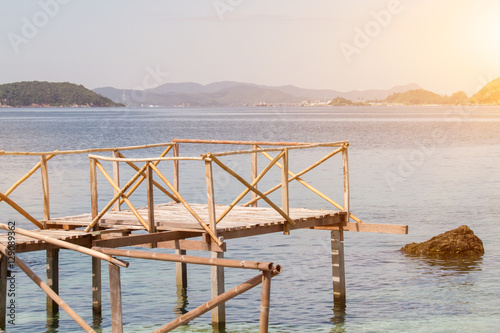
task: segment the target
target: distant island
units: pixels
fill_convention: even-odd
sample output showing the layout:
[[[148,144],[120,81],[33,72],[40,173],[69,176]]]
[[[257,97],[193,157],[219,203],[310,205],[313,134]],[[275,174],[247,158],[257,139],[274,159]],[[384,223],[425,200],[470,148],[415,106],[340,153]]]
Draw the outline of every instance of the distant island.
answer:
[[[389,104],[416,105],[465,105],[469,104],[469,99],[465,92],[461,91],[455,93],[450,96],[444,96],[422,89],[412,90],[401,93],[397,93],[393,94],[385,99],[382,103]]]
[[[499,78],[488,83],[485,87],[469,98],[465,92],[461,91],[455,93],[449,96],[444,96],[422,89],[415,89],[402,92],[397,92],[392,94],[383,100],[367,101],[352,101],[341,97],[337,97],[330,101],[327,105],[336,106],[361,105],[448,105],[500,105],[500,78]]]
[[[0,107],[124,107],[124,104],[114,102],[108,98],[100,95],[80,85],[66,82],[59,83],[31,81],[29,82],[22,82],[3,84],[0,85]]]

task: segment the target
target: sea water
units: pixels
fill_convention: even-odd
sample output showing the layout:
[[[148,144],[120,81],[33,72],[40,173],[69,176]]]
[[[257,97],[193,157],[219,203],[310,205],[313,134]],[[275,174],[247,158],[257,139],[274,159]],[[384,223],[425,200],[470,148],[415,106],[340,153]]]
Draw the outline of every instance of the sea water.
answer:
[[[359,233],[347,232],[345,238],[347,297],[346,308],[333,311],[329,232],[312,230],[292,231],[291,235],[273,234],[228,241],[226,258],[272,261],[283,266],[283,273],[272,281],[270,332],[497,332],[500,325],[500,310],[497,299],[500,292],[500,227],[500,107],[336,107],[306,108],[275,107],[240,108],[55,109],[0,109],[0,151],[44,151],[138,145],[170,141],[174,138],[233,140],[326,142],[349,140],[351,211],[365,222],[409,225],[409,235]],[[209,267],[190,265],[187,297],[176,294],[174,263],[130,259],[130,267],[122,270],[123,318],[125,332],[150,332],[210,299]],[[93,321],[91,306],[91,262],[86,256],[64,249],[60,255],[60,296],[86,321],[102,332],[111,332],[107,270],[103,263],[103,318]],[[75,157],[59,156],[49,162],[51,213],[53,217],[90,212],[88,158],[86,154]],[[7,324],[7,332],[78,332],[82,329],[62,310],[58,319],[47,321],[45,313],[45,294],[18,269],[15,273],[15,325]],[[485,254],[480,260],[466,262],[432,260],[405,256],[398,250],[407,243],[423,241],[465,223],[484,241]],[[258,287],[227,303],[227,332],[258,332],[260,291]],[[341,164],[334,159],[303,178],[338,201],[342,201]],[[43,217],[40,176],[38,172],[9,196],[36,217]],[[39,161],[37,157],[2,157],[0,161],[0,191],[4,192]],[[205,191],[203,168],[187,163],[181,163],[181,193],[192,201]],[[297,183],[291,186],[291,206],[328,209],[330,205]],[[291,152],[291,169],[297,172],[328,152],[312,150]],[[226,202],[243,190],[225,177],[216,182],[216,200]],[[41,278],[45,273],[45,252],[18,254]],[[182,332],[211,332],[210,315],[206,314],[175,331]],[[254,271],[226,269],[226,290],[254,276]],[[1,222],[15,221],[18,227],[32,228],[29,223],[4,203],[0,203]],[[101,208],[113,191],[101,178],[99,190]],[[196,145],[181,145],[181,154],[198,156],[203,147]],[[229,160],[243,174],[249,170],[249,161]],[[139,192],[134,198],[137,207],[145,204],[144,192]],[[211,147],[211,151],[234,150],[234,146]],[[279,171],[273,171],[276,178],[267,182],[272,186],[279,178]],[[138,156],[145,153],[129,151],[126,156]],[[258,160],[261,168],[268,163],[263,159]],[[130,172],[122,170],[124,179]],[[161,153],[153,148],[152,155]]]

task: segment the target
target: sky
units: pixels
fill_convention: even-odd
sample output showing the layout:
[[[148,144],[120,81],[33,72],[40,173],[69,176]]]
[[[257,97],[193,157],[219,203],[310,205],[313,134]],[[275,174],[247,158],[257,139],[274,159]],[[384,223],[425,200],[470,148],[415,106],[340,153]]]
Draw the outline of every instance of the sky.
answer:
[[[416,83],[426,89],[442,94],[449,94],[462,90],[470,95],[500,75],[500,1],[496,0],[277,0],[58,0],[1,0],[0,8],[0,83],[32,81],[74,82],[91,89],[109,86],[126,89],[145,89],[173,82],[194,82],[205,84],[221,81],[239,81],[273,86],[292,85],[304,88],[344,90],[389,89],[395,86]]]

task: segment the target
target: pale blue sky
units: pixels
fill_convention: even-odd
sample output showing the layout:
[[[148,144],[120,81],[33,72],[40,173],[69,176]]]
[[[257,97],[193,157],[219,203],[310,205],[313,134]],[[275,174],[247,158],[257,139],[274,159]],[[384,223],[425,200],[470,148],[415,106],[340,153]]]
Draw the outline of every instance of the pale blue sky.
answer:
[[[31,80],[66,81],[82,84],[90,89],[106,86],[121,88],[144,88],[169,82],[196,82],[204,84],[226,80],[272,85],[290,84],[306,88],[327,88],[345,91],[359,89],[383,89],[403,84],[414,83],[442,94],[464,89],[469,94],[488,81],[500,75],[500,2],[496,0],[358,0],[354,1],[336,0],[176,0],[1,0],[0,5],[0,83]]]

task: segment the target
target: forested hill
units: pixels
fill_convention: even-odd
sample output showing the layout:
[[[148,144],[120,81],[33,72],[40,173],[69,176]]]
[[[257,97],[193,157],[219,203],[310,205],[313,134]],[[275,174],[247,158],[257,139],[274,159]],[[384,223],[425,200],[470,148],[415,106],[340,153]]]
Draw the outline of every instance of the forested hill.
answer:
[[[58,83],[32,81],[28,82],[22,82],[3,84],[0,85],[0,107],[123,107],[123,104],[117,103],[80,85],[66,82],[62,83]]]

